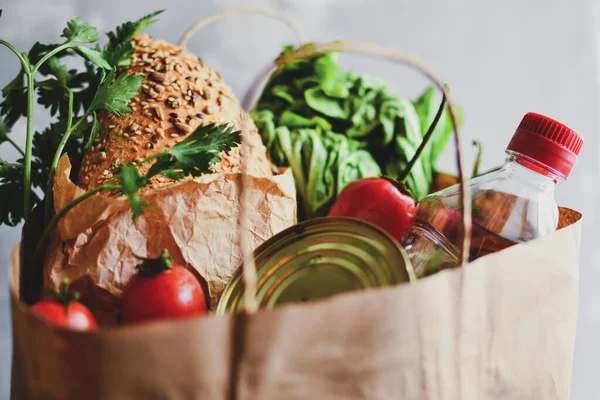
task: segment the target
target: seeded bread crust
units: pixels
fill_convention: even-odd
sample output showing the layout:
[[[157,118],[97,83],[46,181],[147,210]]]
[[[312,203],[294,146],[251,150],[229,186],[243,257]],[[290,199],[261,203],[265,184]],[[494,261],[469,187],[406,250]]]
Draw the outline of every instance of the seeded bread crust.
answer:
[[[249,174],[259,177],[273,176],[273,167],[267,157],[265,148],[254,124],[241,108],[238,100],[219,74],[183,48],[163,41],[153,40],[148,35],[137,35],[132,42],[135,51],[131,65],[119,72],[143,73],[146,78],[139,93],[128,105],[133,112],[119,118],[104,110],[97,114],[101,128],[93,145],[84,155],[78,177],[78,185],[87,190],[102,184],[113,177],[112,170],[122,163],[139,161],[170,148],[184,139],[200,125],[214,124],[232,124],[240,131],[244,120],[243,139],[248,149],[246,169]],[[221,161],[213,166],[213,172],[240,173],[240,146],[220,155]],[[165,177],[154,177],[149,188],[158,187],[173,182]],[[140,166],[140,173],[145,173],[151,165]]]

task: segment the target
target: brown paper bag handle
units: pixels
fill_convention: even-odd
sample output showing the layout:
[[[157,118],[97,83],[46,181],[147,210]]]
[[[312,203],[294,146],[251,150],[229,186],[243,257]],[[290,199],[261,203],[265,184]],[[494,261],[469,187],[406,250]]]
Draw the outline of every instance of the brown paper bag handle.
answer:
[[[195,33],[211,23],[233,15],[248,14],[256,14],[270,17],[283,23],[293,30],[299,43],[305,43],[305,36],[303,32],[292,20],[281,14],[269,9],[257,8],[239,8],[226,11],[200,20],[185,31],[178,44],[181,46],[185,46],[187,42]]]
[[[231,337],[232,351],[230,365],[230,375],[227,398],[233,400],[238,399],[238,378],[240,374],[241,363],[245,346],[246,331],[248,327],[246,321],[247,314],[254,313],[257,309],[255,291],[257,279],[252,247],[249,238],[245,233],[249,228],[246,213],[248,201],[247,190],[250,186],[250,179],[247,173],[247,161],[245,157],[248,152],[247,144],[243,139],[240,145],[240,156],[241,183],[238,196],[240,207],[238,218],[238,240],[243,259],[242,264],[244,284],[246,288],[253,288],[249,290],[245,290],[244,299],[246,314],[235,314]],[[195,33],[211,23],[230,16],[244,14],[259,14],[273,18],[283,23],[293,30],[299,43],[305,43],[305,35],[289,18],[270,9],[252,8],[239,8],[208,17],[196,23],[186,30],[178,44],[184,46]],[[240,125],[242,132],[242,139],[252,125],[247,114],[243,112],[240,118]]]
[[[360,53],[379,57],[406,65],[420,72],[431,81],[445,94],[453,128],[456,150],[456,158],[460,188],[460,199],[462,212],[463,234],[460,262],[461,266],[468,263],[472,224],[471,213],[470,190],[464,177],[464,165],[462,155],[462,139],[458,125],[454,103],[442,80],[417,58],[396,50],[364,42],[352,42],[337,41],[302,47],[284,55],[279,56],[268,69],[259,75],[253,83],[243,101],[242,107],[249,111],[255,104],[258,90],[266,83],[267,78],[279,68],[288,65],[292,62],[312,57],[316,55],[335,52]],[[244,305],[246,313],[253,313],[256,309],[255,289],[256,275],[253,257],[244,257],[243,268],[243,274],[245,287],[244,294]],[[241,207],[245,209],[245,204],[242,199]],[[242,166],[244,163],[244,157],[242,157]],[[243,219],[243,212],[239,217]],[[242,242],[245,235],[241,235]]]
[[[251,313],[257,311],[257,306],[255,298],[256,274],[252,247],[246,235],[241,234],[248,228],[244,212],[247,201],[245,188],[249,186],[248,177],[246,173],[247,164],[244,159],[244,154],[249,153],[244,141],[240,145],[241,161],[240,159],[241,181],[242,179],[239,195],[240,212],[238,218],[238,241],[244,258],[243,260],[244,282],[246,287],[254,289],[245,291],[245,303],[246,312]],[[188,28],[184,33],[178,44],[183,47],[194,34],[208,25],[219,20],[235,15],[252,14],[256,14],[270,17],[281,22],[293,30],[297,39],[300,44],[305,43],[305,36],[302,30],[290,19],[284,15],[270,9],[256,8],[240,8],[230,10],[202,19]],[[242,114],[240,123],[243,134],[246,132],[248,127],[247,114]]]

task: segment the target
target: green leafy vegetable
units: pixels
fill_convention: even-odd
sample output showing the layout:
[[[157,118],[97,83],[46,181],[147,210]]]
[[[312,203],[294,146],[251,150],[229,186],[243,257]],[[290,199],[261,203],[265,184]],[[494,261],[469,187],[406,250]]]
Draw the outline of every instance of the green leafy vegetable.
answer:
[[[66,130],[66,120],[58,120],[42,131],[35,132],[33,138],[33,151],[31,183],[33,187],[40,188],[46,195],[49,193],[47,185],[48,183],[48,177],[51,173],[53,160],[56,155],[56,151]],[[77,154],[81,154],[80,147],[80,143],[76,137],[70,137],[65,145],[63,150],[68,152],[72,156]]]
[[[23,173],[23,167],[19,164],[9,164],[0,158],[0,223],[10,226],[17,226],[23,217]]]
[[[69,21],[62,35],[66,41],[61,44],[47,44],[35,43],[26,55],[21,55],[7,42],[0,40],[0,44],[10,48],[21,60],[21,69],[17,75],[2,91],[3,100],[0,104],[0,145],[8,141],[24,155],[24,151],[9,138],[9,130],[22,116],[32,120],[28,92],[37,90],[38,102],[50,111],[50,115],[57,118],[48,128],[33,133],[29,123],[26,147],[31,149],[31,155],[22,159],[22,182],[18,182],[18,177],[13,170],[0,170],[0,177],[7,186],[10,182],[13,191],[18,185],[24,193],[26,186],[41,188],[45,194],[53,188],[47,184],[52,182],[55,167],[59,157],[65,150],[72,156],[81,155],[84,149],[91,146],[99,129],[96,112],[102,108],[118,116],[131,112],[127,104],[136,95],[144,79],[143,75],[117,74],[117,68],[129,64],[133,51],[131,43],[133,36],[152,24],[160,11],[146,16],[135,22],[128,22],[117,28],[115,33],[107,33],[109,41],[101,51],[100,46],[90,47],[81,44],[95,44],[98,39],[97,29],[76,18]],[[83,69],[70,69],[62,62],[63,57],[79,56],[84,65]],[[28,215],[25,211],[17,212],[18,202],[14,201],[4,207],[7,213],[15,218]],[[41,200],[29,195],[34,201],[29,204],[29,199],[21,198],[29,210]],[[47,210],[51,213],[51,202],[47,202]],[[36,79],[36,72],[45,78]],[[15,221],[10,217],[1,221]]]
[[[20,71],[18,75],[2,89],[2,95],[5,99],[0,106],[0,115],[4,116],[4,123],[11,127],[22,117],[26,115],[27,105],[27,93],[25,81],[25,75],[24,71]]]
[[[453,132],[450,114],[448,108],[446,108],[434,130],[432,143],[428,145],[430,157],[431,165],[435,166],[439,156],[446,146]],[[430,87],[413,103],[421,122],[421,128],[422,132],[426,132],[428,128],[435,116],[437,104],[439,104],[439,100],[434,87]],[[458,124],[462,124],[462,113],[460,108],[456,108]]]
[[[61,107],[65,108],[70,88],[70,82],[73,76],[73,71],[67,71],[67,67],[62,64],[58,58],[52,57],[47,62],[48,72],[44,75],[51,76],[49,79],[36,82],[36,86],[39,94],[38,103],[49,109],[52,116],[56,115]]]
[[[327,95],[323,89],[319,87],[314,87],[305,91],[305,99],[308,106],[317,111],[325,115],[333,118],[344,119],[348,118],[348,110],[343,108],[344,104],[340,104],[338,100]]]
[[[144,211],[151,208],[139,195],[139,190],[145,185],[147,181],[146,177],[143,177],[138,174],[137,168],[133,163],[129,163],[120,166],[115,172],[116,179],[121,180],[120,190],[127,198],[130,204],[132,211],[134,222],[144,213]]]
[[[25,155],[24,151],[20,148],[20,146],[16,143],[9,137],[10,129],[9,125],[4,122],[4,121],[0,119],[0,146],[4,143],[9,143],[23,156]]]
[[[166,176],[172,179],[180,179],[187,176],[198,176],[209,171],[210,166],[219,160],[219,153],[223,151],[228,151],[236,144],[241,142],[240,131],[233,131],[233,127],[225,128],[212,124],[200,127],[183,141],[151,158],[156,160],[148,172],[149,176],[160,175]]]
[[[0,145],[10,143],[23,157],[13,164],[2,161],[0,168],[0,223],[15,225],[24,220],[25,226],[23,238],[25,273],[29,276],[37,276],[34,269],[38,265],[31,260],[32,236],[30,220],[32,209],[45,201],[44,226],[48,229],[52,214],[52,192],[54,175],[60,157],[65,151],[72,155],[81,154],[84,148],[92,143],[99,129],[95,111],[104,109],[119,116],[132,111],[127,107],[128,101],[137,94],[144,79],[141,75],[117,75],[117,68],[129,64],[133,50],[131,43],[133,36],[154,22],[155,13],[145,17],[136,22],[123,24],[114,35],[109,33],[109,43],[101,50],[100,46],[90,47],[81,44],[92,44],[98,41],[97,29],[76,18],[69,21],[62,35],[66,40],[59,44],[45,44],[35,43],[28,53],[21,52],[4,40],[0,39],[0,45],[7,47],[19,60],[21,67],[19,73],[1,92],[3,99],[0,105]],[[35,95],[36,90],[39,96],[37,101],[50,111],[50,115],[55,118],[50,127],[34,133],[33,127]],[[27,117],[27,129],[24,150],[9,137],[10,128],[22,117]],[[77,56],[83,63],[84,69],[68,69],[62,62],[63,57]],[[38,297],[35,286],[24,281],[22,293],[26,301],[31,301]],[[40,188],[44,197],[38,197],[32,188]],[[42,245],[37,245],[38,262]],[[58,214],[52,218],[56,225]]]
[[[10,127],[2,120],[0,120],[0,145],[9,140],[8,134],[10,133]]]
[[[116,72],[114,68],[103,81],[100,85],[93,101],[90,107],[91,111],[102,109],[107,110],[117,116],[121,116],[132,112],[127,105],[130,99],[136,96],[145,78],[143,74],[120,74],[113,82]]]
[[[334,54],[321,54],[312,58],[296,61],[275,71],[272,75],[251,115],[257,126],[274,163],[280,166],[290,166],[295,176],[299,198],[299,219],[326,215],[339,192],[352,180],[383,174],[394,177],[400,174],[416,151],[435,116],[440,101],[433,87],[428,89],[414,103],[391,91],[386,83],[379,79],[342,70],[338,65]],[[407,179],[408,189],[419,199],[429,194],[438,157],[445,147],[452,132],[452,125],[446,108],[433,134]],[[285,47],[283,54],[291,52],[294,47]]]
[[[98,34],[96,28],[83,22],[80,18],[76,18],[67,22],[67,27],[63,31],[62,37],[66,38],[69,42],[88,43],[95,43],[98,39]]]
[[[82,46],[75,46],[74,49],[80,54],[95,65],[99,67],[110,71],[113,67],[104,57],[100,51],[92,49]]]
[[[116,31],[107,33],[109,39],[109,43],[114,46],[131,41],[135,35],[147,29],[157,21],[156,17],[160,14],[164,12],[164,10],[160,10],[144,16],[134,22],[126,22],[116,28]]]
[[[107,33],[109,40],[103,50],[103,56],[110,64],[116,67],[122,67],[130,65],[133,52],[131,41],[135,35],[143,31],[157,21],[156,17],[165,10],[161,10],[147,15],[134,22],[127,22],[117,27],[115,31]]]
[[[316,117],[313,121],[300,116],[292,117],[289,111],[286,118],[294,121],[288,126],[276,126],[274,113],[269,110],[253,111],[252,116],[270,153],[272,161],[277,165],[291,167],[297,187],[297,196],[300,206],[298,210],[300,219],[306,219],[318,216],[325,216],[338,195],[349,182],[362,177],[377,176],[382,172],[369,152],[361,149],[358,142],[324,128],[330,127],[326,120]]]

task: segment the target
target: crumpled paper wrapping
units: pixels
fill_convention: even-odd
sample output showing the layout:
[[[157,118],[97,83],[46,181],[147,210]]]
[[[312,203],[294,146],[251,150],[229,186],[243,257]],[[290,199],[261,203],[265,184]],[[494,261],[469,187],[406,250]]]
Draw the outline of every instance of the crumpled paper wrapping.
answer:
[[[573,211],[562,209],[561,226],[568,226],[540,239],[520,244],[481,258],[463,268],[446,270],[408,285],[344,294],[323,301],[284,306],[250,315],[209,316],[181,321],[166,321],[140,326],[105,329],[94,333],[78,333],[52,328],[30,313],[18,299],[19,250],[13,252],[11,291],[14,347],[11,399],[123,399],[298,400],[302,399],[337,400],[569,400],[578,306],[578,276],[581,215]]]
[[[142,196],[152,207],[133,225],[128,201],[124,197],[114,198],[97,195],[83,202],[67,214],[60,222],[49,244],[44,266],[44,286],[57,287],[64,278],[68,278],[101,320],[107,322],[113,318],[123,287],[135,272],[138,261],[133,254],[156,257],[165,248],[169,250],[174,262],[188,267],[201,277],[209,294],[211,308],[215,307],[224,287],[241,262],[241,254],[238,245],[238,221],[239,206],[238,197],[241,184],[241,174],[226,174],[216,173],[182,181],[165,187],[142,192]],[[273,235],[296,223],[296,200],[292,172],[288,170],[271,178],[250,177],[248,217],[253,249]],[[85,192],[69,179],[71,165],[66,155],[60,159],[56,175],[54,197],[56,212]]]

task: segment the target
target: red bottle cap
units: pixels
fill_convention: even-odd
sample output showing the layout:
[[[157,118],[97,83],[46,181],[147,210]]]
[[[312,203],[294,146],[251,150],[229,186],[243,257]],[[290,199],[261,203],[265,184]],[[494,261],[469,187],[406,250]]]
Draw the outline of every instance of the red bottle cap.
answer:
[[[519,153],[539,162],[563,175],[565,178],[568,177],[577,159],[583,144],[583,138],[576,132],[559,122],[540,114],[530,112],[525,115],[507,147],[507,151],[511,151]]]

